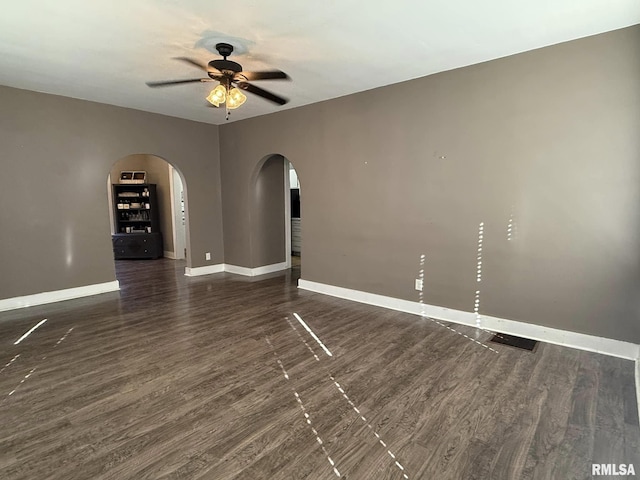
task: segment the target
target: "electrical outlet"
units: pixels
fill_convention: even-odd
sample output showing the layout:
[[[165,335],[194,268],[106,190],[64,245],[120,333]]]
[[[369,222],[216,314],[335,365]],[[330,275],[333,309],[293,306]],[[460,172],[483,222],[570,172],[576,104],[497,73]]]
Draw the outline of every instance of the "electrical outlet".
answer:
[[[211,260],[211,254],[210,252],[206,252],[205,255],[205,260]]]
[[[424,290],[423,289],[423,280],[421,279],[415,279],[415,290],[420,291]]]

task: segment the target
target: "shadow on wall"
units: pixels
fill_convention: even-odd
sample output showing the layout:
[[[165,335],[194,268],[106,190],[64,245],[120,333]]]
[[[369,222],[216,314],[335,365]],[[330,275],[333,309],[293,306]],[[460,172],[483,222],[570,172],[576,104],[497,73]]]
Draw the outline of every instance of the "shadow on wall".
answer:
[[[111,169],[108,181],[108,189],[110,201],[109,207],[111,231],[113,235],[115,225],[113,217],[112,198],[112,191],[111,184],[118,184],[121,171],[143,171],[147,172],[146,184],[156,184],[159,210],[160,231],[162,235],[164,248],[164,256],[169,258],[182,259],[186,257],[187,233],[186,192],[184,181],[181,174],[170,163],[158,156],[146,154],[131,154],[115,162]]]

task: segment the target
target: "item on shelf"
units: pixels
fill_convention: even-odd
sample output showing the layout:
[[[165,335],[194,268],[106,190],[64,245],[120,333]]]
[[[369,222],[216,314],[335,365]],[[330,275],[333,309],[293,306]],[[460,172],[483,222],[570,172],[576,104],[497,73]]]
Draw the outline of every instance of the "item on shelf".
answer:
[[[146,184],[146,171],[121,171],[119,183],[122,184]]]

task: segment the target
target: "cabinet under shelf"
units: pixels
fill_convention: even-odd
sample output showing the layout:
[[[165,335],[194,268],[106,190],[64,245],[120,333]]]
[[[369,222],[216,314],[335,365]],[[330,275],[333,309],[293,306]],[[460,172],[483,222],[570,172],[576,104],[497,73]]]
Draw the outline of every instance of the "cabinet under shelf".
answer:
[[[160,233],[126,233],[124,234],[114,234],[112,237],[113,250],[115,259],[153,259],[163,257],[162,237]]]

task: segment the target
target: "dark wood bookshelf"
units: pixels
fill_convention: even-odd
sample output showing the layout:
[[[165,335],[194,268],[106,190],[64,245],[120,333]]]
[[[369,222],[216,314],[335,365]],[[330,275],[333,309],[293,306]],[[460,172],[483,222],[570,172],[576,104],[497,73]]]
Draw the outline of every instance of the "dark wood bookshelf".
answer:
[[[112,240],[115,259],[148,259],[159,258],[163,256],[163,243],[160,228],[157,190],[155,184],[113,184],[113,201],[115,228]]]

